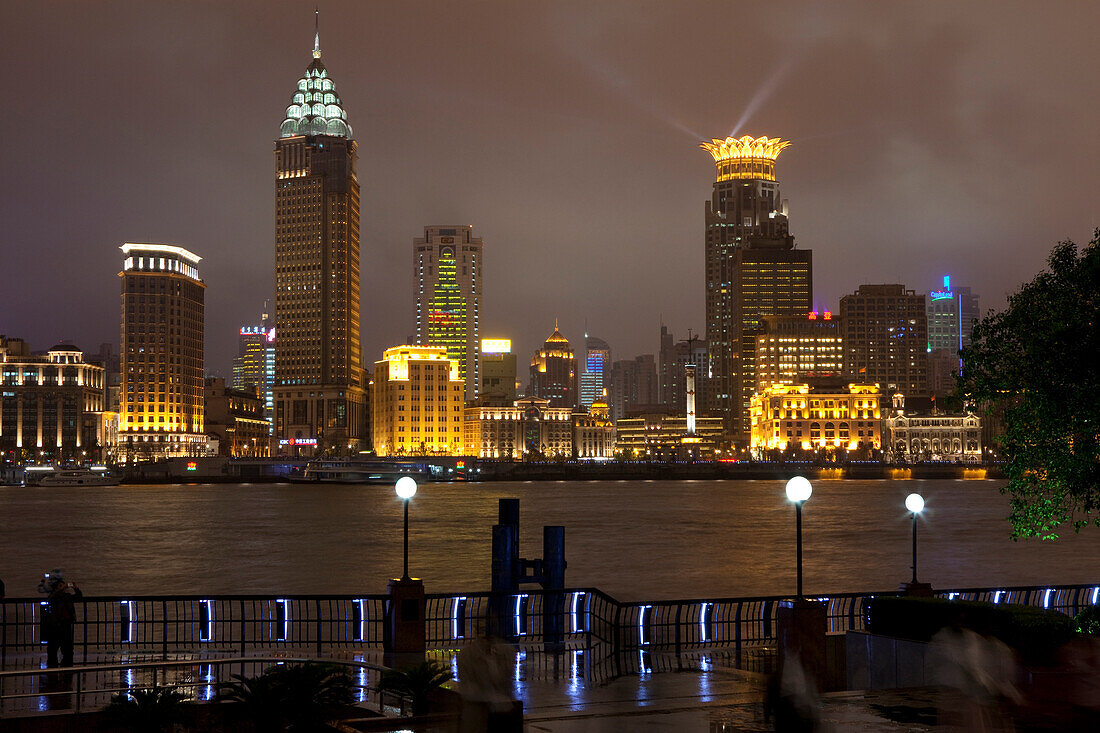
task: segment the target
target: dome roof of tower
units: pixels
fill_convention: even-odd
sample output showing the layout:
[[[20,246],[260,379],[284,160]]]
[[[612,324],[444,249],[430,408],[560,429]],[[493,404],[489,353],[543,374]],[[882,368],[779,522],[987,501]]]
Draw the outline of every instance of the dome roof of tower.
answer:
[[[351,138],[353,134],[335,84],[320,58],[319,43],[314,49],[314,58],[298,82],[280,128],[280,138],[302,135],[326,135]]]

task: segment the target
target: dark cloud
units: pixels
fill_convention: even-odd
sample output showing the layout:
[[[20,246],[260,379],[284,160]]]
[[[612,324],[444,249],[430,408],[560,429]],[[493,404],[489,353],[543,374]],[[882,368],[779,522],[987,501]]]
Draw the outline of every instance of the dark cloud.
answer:
[[[1100,9],[1085,3],[770,3],[765,6],[726,2],[541,3],[443,2],[327,2],[322,5],[322,46],[361,145],[363,340],[368,361],[413,331],[410,240],[428,223],[470,223],[486,242],[485,333],[513,337],[523,359],[560,317],[564,334],[579,342],[584,321],[622,357],[655,350],[660,318],[679,332],[703,329],[702,216],[713,167],[697,142],[730,133],[779,135],[795,141],[777,167],[799,245],[815,250],[815,299],[827,308],[862,282],[900,281],[926,291],[946,272],[994,305],[1040,267],[1054,240],[1086,239],[1095,224],[1100,178],[1100,62],[1093,37]],[[118,339],[118,245],[125,241],[166,241],[190,247],[206,259],[208,369],[227,371],[238,326],[255,318],[272,287],[273,141],[294,84],[311,57],[312,4],[257,2],[40,3],[6,15],[0,50],[12,95],[0,165],[4,285],[0,329],[43,346],[70,337],[87,348]]]

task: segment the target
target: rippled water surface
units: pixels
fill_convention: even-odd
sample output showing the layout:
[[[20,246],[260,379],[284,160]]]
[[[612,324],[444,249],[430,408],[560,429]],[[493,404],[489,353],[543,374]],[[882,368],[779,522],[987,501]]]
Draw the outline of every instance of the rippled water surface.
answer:
[[[0,572],[10,596],[31,595],[42,571],[61,566],[89,594],[378,593],[401,568],[401,504],[389,486],[219,485],[70,488],[0,487]],[[448,483],[422,486],[411,506],[411,574],[423,577],[429,592],[489,589],[491,531],[500,497],[521,498],[522,555],[540,557],[543,524],[566,526],[567,584],[597,586],[623,600],[790,593],[794,587],[794,509],[784,500],[782,483],[772,481]],[[902,502],[910,491],[922,491],[928,506],[919,528],[919,578],[940,587],[1100,582],[1100,532],[1093,530],[1052,543],[1010,541],[1006,501],[994,481],[837,481],[818,481],[804,511],[805,582],[807,593],[892,589],[909,577],[910,521]]]

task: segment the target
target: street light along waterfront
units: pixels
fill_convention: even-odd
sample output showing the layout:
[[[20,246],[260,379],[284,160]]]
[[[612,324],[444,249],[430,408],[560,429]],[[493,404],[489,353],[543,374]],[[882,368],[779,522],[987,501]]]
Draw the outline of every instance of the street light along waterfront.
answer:
[[[797,579],[797,596],[800,600],[803,596],[802,575],[802,530],[801,511],[803,502],[809,499],[812,493],[811,482],[802,476],[795,476],[788,480],[785,489],[787,498],[796,505],[796,557]]]
[[[912,513],[912,578],[911,583],[917,585],[917,517],[923,511],[925,502],[922,496],[917,493],[911,493],[906,497],[905,502],[906,509]]]
[[[395,486],[395,490],[398,496],[403,500],[404,506],[404,556],[402,580],[409,580],[408,560],[409,532],[409,501],[416,494],[417,488],[416,480],[408,476],[403,476],[396,481]]]

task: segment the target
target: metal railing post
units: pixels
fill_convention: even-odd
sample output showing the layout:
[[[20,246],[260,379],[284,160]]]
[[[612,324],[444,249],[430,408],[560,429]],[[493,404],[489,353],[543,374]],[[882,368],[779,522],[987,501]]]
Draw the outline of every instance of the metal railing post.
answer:
[[[87,665],[88,629],[88,603],[82,601],[81,605],[83,610],[82,613],[82,663]]]
[[[681,622],[682,604],[677,602],[675,618],[675,628],[674,632],[675,646],[675,653],[677,657],[678,665],[681,652]]]
[[[736,602],[736,608],[734,622],[735,663],[736,667],[740,667],[742,662],[742,632],[741,628],[742,610],[742,601]]]
[[[241,657],[246,656],[246,629],[247,627],[245,617],[245,601],[242,597],[239,602],[240,614],[240,633],[241,637],[240,646]]]
[[[82,707],[82,690],[83,672],[79,672],[76,674],[75,705],[75,710],[79,713]]]
[[[162,659],[167,661],[168,649],[168,629],[167,606],[167,599],[162,599],[161,603],[162,617],[161,621],[162,629]]]
[[[316,624],[316,651],[319,657],[322,653],[322,638],[321,602],[319,598],[315,600]]]

